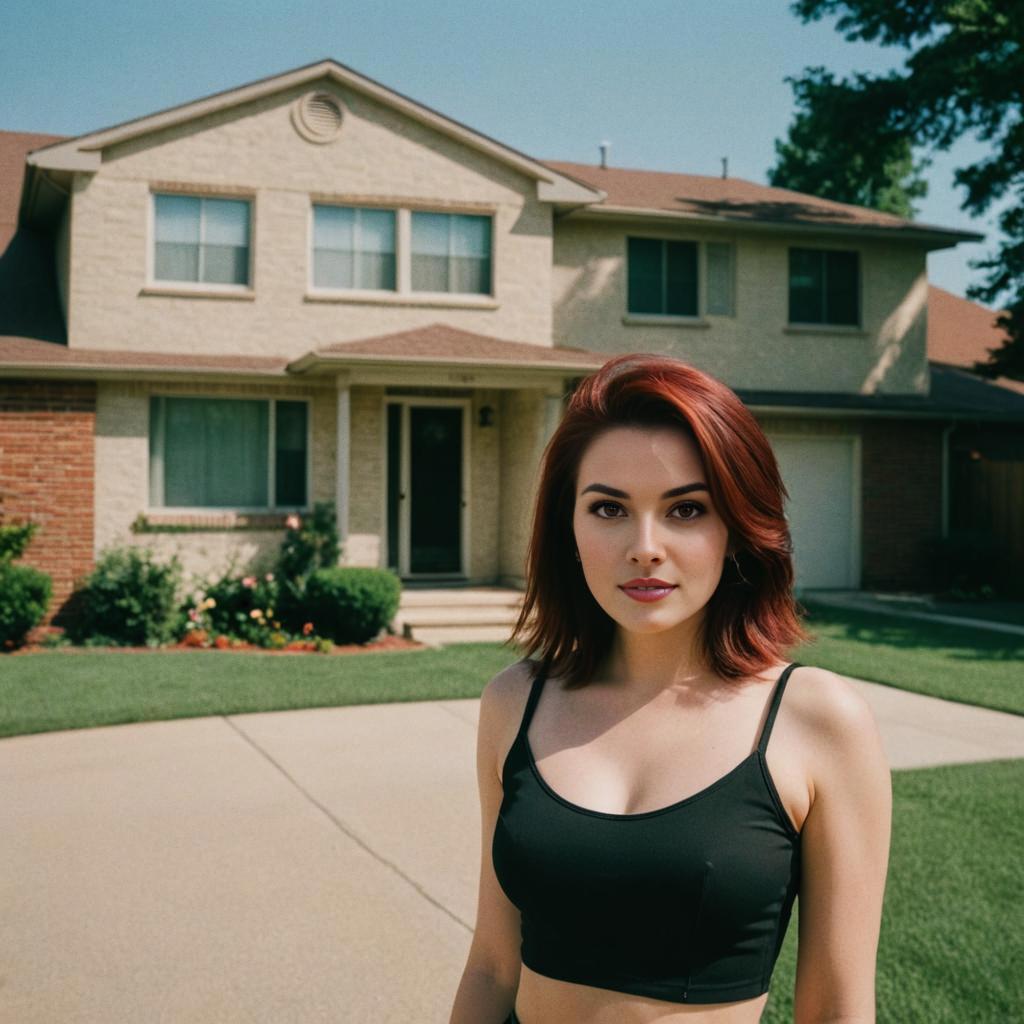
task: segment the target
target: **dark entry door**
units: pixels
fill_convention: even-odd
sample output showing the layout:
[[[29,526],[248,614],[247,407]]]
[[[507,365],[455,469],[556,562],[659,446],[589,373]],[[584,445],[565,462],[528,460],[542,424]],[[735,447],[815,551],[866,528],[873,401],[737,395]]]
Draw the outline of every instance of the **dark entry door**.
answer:
[[[462,406],[411,406],[410,411],[410,573],[456,573],[461,571],[462,464],[463,411]]]

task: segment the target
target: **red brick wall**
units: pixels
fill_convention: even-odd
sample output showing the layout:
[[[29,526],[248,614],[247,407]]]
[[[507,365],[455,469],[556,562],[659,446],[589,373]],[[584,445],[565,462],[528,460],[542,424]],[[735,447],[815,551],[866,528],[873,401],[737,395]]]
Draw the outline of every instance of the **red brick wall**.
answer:
[[[942,446],[941,441],[942,423],[930,421],[865,420],[862,424],[862,583],[863,589],[900,590],[930,589],[932,583],[926,542],[941,533]]]
[[[94,443],[96,383],[0,378],[0,522],[38,522],[39,528],[18,563],[30,565],[52,576],[53,594],[49,610],[41,625],[60,624],[76,612],[69,600],[75,579],[89,572],[93,564],[94,522]]]

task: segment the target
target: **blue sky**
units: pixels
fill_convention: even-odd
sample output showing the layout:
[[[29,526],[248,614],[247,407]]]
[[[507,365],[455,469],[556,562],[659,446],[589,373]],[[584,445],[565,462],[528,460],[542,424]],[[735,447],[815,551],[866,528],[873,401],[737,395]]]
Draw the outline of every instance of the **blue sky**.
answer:
[[[597,163],[599,141],[610,141],[609,162],[614,166],[717,175],[727,155],[730,175],[763,183],[774,160],[774,139],[784,136],[793,112],[792,93],[784,78],[816,63],[838,72],[885,70],[902,64],[903,51],[844,41],[829,21],[802,25],[784,0],[519,0],[506,4],[460,0],[345,2],[341,0],[179,0],[174,4],[152,0],[6,0],[0,14],[0,65],[3,69],[0,128],[76,135],[329,57],[535,157]],[[974,221],[958,209],[963,195],[953,185],[953,170],[984,155],[983,145],[968,139],[947,154],[937,154],[928,173],[931,194],[919,204],[918,221],[981,231],[987,242],[935,253],[928,259],[931,281],[959,294],[981,277],[967,265],[998,242],[994,213]]]

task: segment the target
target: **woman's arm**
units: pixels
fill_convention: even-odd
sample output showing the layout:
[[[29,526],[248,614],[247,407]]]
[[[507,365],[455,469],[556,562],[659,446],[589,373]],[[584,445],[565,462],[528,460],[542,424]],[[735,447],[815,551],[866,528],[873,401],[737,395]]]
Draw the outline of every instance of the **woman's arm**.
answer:
[[[817,678],[803,691],[808,694],[805,723],[809,742],[812,803],[802,829],[802,875],[798,906],[799,935],[794,1024],[875,1024],[875,978],[877,950],[890,841],[892,795],[890,772],[876,722],[869,706],[848,680],[827,670],[814,669]]]
[[[517,662],[494,677],[484,689],[480,702],[476,760],[481,813],[481,859],[476,926],[466,965],[455,997],[449,1024],[503,1024],[514,1004],[520,974],[520,912],[508,899],[495,877],[491,853],[492,838],[503,793],[498,767],[507,751],[511,723],[518,723],[529,691],[530,673],[526,662]]]

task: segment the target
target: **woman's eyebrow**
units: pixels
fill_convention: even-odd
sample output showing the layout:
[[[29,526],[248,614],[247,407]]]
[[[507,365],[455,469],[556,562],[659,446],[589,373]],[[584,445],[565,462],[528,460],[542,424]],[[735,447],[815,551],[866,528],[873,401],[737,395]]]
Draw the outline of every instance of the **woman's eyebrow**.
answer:
[[[623,490],[599,483],[592,483],[582,490],[581,496],[591,491],[604,493],[621,498],[627,499],[631,496]],[[665,499],[699,490],[708,490],[707,486],[702,482],[697,481],[671,489],[662,494],[660,498]]]

